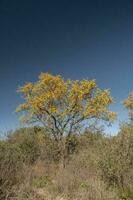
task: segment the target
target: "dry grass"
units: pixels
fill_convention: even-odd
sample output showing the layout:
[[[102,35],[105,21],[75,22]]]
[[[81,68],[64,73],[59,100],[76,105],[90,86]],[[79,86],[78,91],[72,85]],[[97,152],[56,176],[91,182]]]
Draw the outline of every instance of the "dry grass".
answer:
[[[90,134],[92,133],[85,134],[76,138],[76,142],[78,142],[75,153],[71,154],[69,158],[69,161],[65,168],[61,167],[58,148],[55,143],[41,132],[34,134],[34,129],[19,130],[19,132],[14,133],[4,141],[0,140],[0,199],[3,200],[123,200],[121,199],[129,200],[133,199],[133,145],[133,128],[130,126],[123,126],[118,136],[113,138],[108,138],[98,134]]]

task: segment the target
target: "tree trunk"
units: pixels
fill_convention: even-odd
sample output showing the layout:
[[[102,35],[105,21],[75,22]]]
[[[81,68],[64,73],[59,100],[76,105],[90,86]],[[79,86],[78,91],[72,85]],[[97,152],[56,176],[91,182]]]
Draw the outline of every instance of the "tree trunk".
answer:
[[[66,140],[67,139],[62,139],[61,143],[60,144],[61,158],[61,167],[64,168],[65,168],[68,163],[69,155],[68,146]]]

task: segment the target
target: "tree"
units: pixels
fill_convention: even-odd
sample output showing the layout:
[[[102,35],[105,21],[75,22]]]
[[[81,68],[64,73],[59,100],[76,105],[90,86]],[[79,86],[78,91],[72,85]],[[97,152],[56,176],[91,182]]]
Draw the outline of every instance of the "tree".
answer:
[[[127,99],[124,100],[123,104],[125,107],[126,108],[129,110],[129,117],[132,123],[133,121],[133,93],[130,93],[127,98]]]
[[[24,99],[24,103],[19,105],[16,110],[16,112],[22,112],[24,113],[22,118],[24,122],[41,122],[44,126],[52,135],[54,139],[58,142],[64,140],[64,138],[68,139],[79,127],[84,122],[88,123],[90,119],[97,119],[106,121],[111,122],[115,117],[115,113],[108,110],[108,108],[111,103],[113,103],[113,100],[110,94],[109,90],[102,90],[98,88],[94,80],[66,80],[66,81],[61,78],[61,76],[56,76],[46,73],[41,73],[37,82],[33,84],[31,83],[27,83],[23,86],[18,88],[17,92],[22,93]]]

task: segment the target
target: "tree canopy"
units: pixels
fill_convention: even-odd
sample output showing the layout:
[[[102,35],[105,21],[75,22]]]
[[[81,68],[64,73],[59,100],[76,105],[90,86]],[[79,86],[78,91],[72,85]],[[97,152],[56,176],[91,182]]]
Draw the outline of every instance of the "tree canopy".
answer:
[[[113,100],[110,94],[110,90],[103,90],[99,88],[96,84],[95,80],[64,80],[61,76],[57,75],[52,75],[48,73],[41,73],[37,82],[33,83],[27,83],[21,87],[19,87],[17,91],[23,95],[24,103],[19,105],[16,109],[16,112],[23,112],[22,119],[24,123],[33,122],[41,122],[52,134],[56,140],[60,139],[65,135],[69,137],[85,120],[88,124],[90,119],[97,119],[106,121],[110,122],[114,120],[116,113],[109,111],[109,105],[113,103]]]
[[[129,111],[129,116],[131,121],[133,121],[133,92],[129,94],[127,98],[128,99],[125,99],[123,103],[126,109],[127,108]]]

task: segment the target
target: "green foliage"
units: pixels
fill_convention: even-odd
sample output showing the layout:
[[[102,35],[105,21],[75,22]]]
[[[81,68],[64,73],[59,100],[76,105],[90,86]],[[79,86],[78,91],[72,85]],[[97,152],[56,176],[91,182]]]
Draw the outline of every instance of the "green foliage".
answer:
[[[22,128],[24,129],[16,130],[9,138],[9,142],[13,144],[16,144],[19,149],[19,150],[23,156],[24,160],[24,162],[30,163],[34,163],[38,158],[40,155],[40,138],[41,136],[39,131],[37,134],[36,134],[33,128]],[[41,138],[41,140],[43,139],[45,138]]]
[[[66,139],[66,144],[68,152],[69,155],[75,153],[73,152],[77,152],[76,151],[78,147],[77,147],[79,142],[78,139],[79,138],[75,135],[72,135]]]
[[[51,180],[49,176],[40,176],[42,177],[37,177],[32,180],[32,186],[36,188],[43,188],[50,184],[52,184]]]
[[[23,176],[22,170],[23,166],[23,155],[22,155],[20,150],[16,144],[10,144],[7,142],[0,142],[0,200],[5,199],[5,195],[7,195],[11,187],[12,187],[17,184],[19,184],[21,180],[21,176]]]
[[[19,129],[9,135],[7,139],[0,141],[0,199],[3,200],[5,199],[10,200],[16,198],[16,200],[31,199],[48,199],[42,195],[47,192],[46,196],[53,195],[49,200],[55,199],[56,195],[60,196],[64,195],[65,200],[73,199],[86,200],[90,199],[95,200],[108,200],[112,199],[119,200],[124,199],[129,200],[133,199],[133,126],[130,124],[122,124],[119,134],[114,137],[106,137],[99,131],[94,131],[87,130],[82,134],[78,136],[76,135],[72,135],[68,138],[64,138],[65,146],[69,152],[69,161],[64,169],[60,167],[62,146],[51,137],[45,130],[46,129],[40,127],[24,128]]]
[[[125,196],[125,199],[131,199],[127,196],[132,196],[133,186],[133,137],[133,129],[132,125],[122,124],[120,132],[117,137],[114,137],[114,138],[107,141],[104,148],[105,150],[105,154],[103,151],[103,154],[99,163],[103,180],[105,180],[108,186],[108,187],[113,186],[118,188],[120,195]]]

